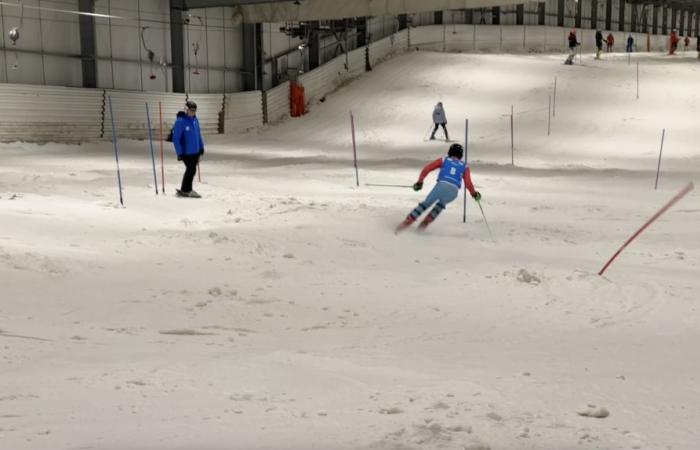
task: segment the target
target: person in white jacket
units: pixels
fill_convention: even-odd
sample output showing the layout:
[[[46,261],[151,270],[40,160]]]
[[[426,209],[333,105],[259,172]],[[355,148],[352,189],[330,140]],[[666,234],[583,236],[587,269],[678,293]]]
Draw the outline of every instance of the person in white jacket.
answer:
[[[430,141],[435,139],[435,135],[440,125],[443,128],[445,135],[446,142],[449,138],[448,132],[446,127],[447,121],[445,112],[443,106],[442,102],[438,102],[433,111],[433,118],[434,128],[430,137]]]

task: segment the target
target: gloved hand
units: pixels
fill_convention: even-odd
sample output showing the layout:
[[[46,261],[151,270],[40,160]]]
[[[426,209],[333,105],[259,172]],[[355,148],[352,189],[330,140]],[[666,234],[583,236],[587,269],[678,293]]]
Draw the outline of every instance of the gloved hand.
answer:
[[[177,159],[178,161],[182,161],[182,157],[181,155],[177,155]]]
[[[199,151],[199,155],[203,155],[204,153],[204,148],[201,148]]]
[[[417,181],[413,186],[414,191],[419,191],[421,190],[423,186],[423,182],[421,181]]]
[[[478,202],[480,201],[482,197],[480,193],[481,192],[475,191],[472,195],[471,193],[472,198],[476,201]]]

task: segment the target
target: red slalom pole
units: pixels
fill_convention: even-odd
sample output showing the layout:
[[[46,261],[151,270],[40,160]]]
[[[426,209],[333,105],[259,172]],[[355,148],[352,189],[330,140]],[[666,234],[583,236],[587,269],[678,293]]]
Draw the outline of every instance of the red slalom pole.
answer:
[[[605,271],[622,251],[636,238],[657,219],[676,203],[691,191],[694,189],[694,185],[691,181],[660,210],[653,216],[633,235],[624,243],[610,259],[600,271],[598,274],[602,276]]]
[[[159,100],[159,123],[160,145],[161,167],[162,177],[161,175],[162,183],[162,193],[165,194],[165,187],[164,164],[164,159],[163,136],[163,129],[162,108],[162,104]]]

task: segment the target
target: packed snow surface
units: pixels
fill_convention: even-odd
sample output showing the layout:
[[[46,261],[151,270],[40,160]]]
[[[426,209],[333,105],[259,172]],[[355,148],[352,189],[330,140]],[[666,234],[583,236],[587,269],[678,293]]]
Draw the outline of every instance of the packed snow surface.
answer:
[[[183,169],[166,147],[166,195],[156,196],[147,142],[120,141],[125,208],[119,205],[113,148],[109,142],[72,145],[0,144],[0,449],[169,449],[482,449],[697,449],[700,442],[700,195],[694,190],[631,244],[601,278],[596,273],[619,246],[700,171],[700,64],[693,56],[606,55],[601,62],[584,55],[583,65],[565,66],[561,56],[466,55],[412,52],[386,62],[314,105],[308,115],[243,135],[208,137],[198,200],[174,197]],[[462,223],[462,196],[424,233],[393,234],[393,229],[433,186],[434,173],[422,191],[365,184],[413,185],[424,164],[445,154],[449,143],[427,140],[433,104],[444,102],[451,139],[462,141],[469,118],[469,161],[494,238],[492,242],[477,205],[469,198],[466,224]],[[356,117],[360,187],[355,186],[349,111]],[[547,109],[556,75],[556,115],[547,136]],[[654,190],[661,134],[666,130],[658,189]],[[514,167],[511,163],[510,107],[514,108]],[[635,80],[639,62],[639,100]]]

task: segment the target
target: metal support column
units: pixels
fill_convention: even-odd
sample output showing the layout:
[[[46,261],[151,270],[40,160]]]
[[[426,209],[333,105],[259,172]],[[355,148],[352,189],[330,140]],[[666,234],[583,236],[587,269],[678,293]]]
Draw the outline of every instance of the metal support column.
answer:
[[[262,44],[262,24],[258,23],[254,24],[242,24],[243,32],[243,54],[244,76],[243,83],[245,91],[262,90],[263,86],[263,69]],[[300,64],[305,63],[301,60]]]
[[[492,24],[495,25],[499,25],[500,23],[500,6],[496,6],[492,8]]]
[[[434,14],[434,24],[437,25],[442,25],[443,23],[443,11],[435,11]]]
[[[564,22],[565,4],[565,0],[558,0],[557,5],[558,5],[557,10],[557,26],[562,27],[564,27]]]
[[[518,4],[516,7],[516,25],[523,25],[524,23],[524,4]]]
[[[576,4],[575,20],[574,27],[577,28],[581,28],[582,24],[582,1],[577,1]]]
[[[605,25],[605,29],[607,30],[611,30],[612,28],[612,0],[606,0],[606,8]]]
[[[625,0],[620,0],[619,7],[619,31],[625,31]]]
[[[546,2],[539,2],[538,5],[538,25],[545,25],[546,23],[546,16],[545,14]]]
[[[596,30],[598,29],[598,0],[591,0],[591,26],[590,24],[591,29]]]
[[[668,34],[668,9],[665,5],[661,5],[662,11],[662,13],[661,34],[665,35]]]
[[[80,15],[79,20],[79,26],[81,53],[82,69],[82,86],[86,88],[97,88],[97,82],[96,40],[96,33],[95,20],[94,16]],[[95,0],[79,0],[79,12],[95,13]]]
[[[171,46],[172,72],[173,92],[181,93],[185,93],[185,65],[184,42],[184,25],[183,20],[184,0],[170,0],[170,28]]]
[[[309,70],[312,70],[318,67],[322,64],[321,58],[320,45],[320,34],[319,30],[320,24],[318,21],[312,21],[307,23],[312,30],[309,35],[308,44],[308,50]]]

